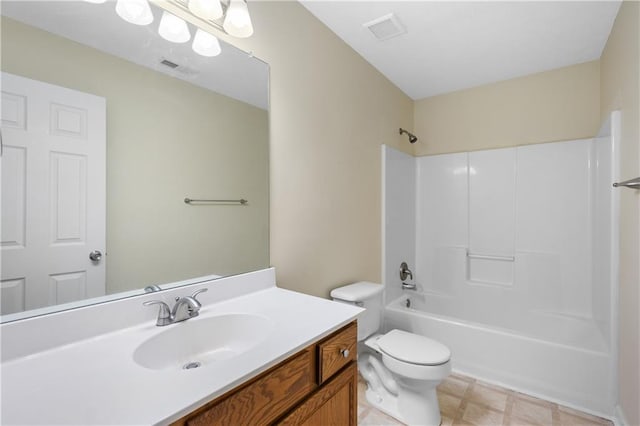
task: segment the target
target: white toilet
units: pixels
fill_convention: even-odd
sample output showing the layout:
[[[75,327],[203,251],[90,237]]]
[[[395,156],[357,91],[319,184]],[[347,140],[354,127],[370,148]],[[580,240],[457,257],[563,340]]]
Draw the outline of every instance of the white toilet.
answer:
[[[400,330],[392,330],[385,334],[379,334],[382,316],[382,285],[366,282],[359,282],[331,290],[333,300],[360,306],[366,309],[358,318],[358,341],[365,344],[359,344],[358,370],[367,382],[366,398],[370,404],[397,419],[410,425],[438,426],[441,420],[436,391],[436,386],[451,372],[450,351],[445,345],[426,337]]]

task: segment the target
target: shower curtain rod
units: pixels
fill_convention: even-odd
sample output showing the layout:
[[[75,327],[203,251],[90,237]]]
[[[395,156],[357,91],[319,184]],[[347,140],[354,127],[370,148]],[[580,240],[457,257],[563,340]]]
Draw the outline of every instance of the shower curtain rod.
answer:
[[[613,187],[625,187],[635,189],[640,189],[640,177],[639,177],[632,179],[621,182],[613,183]]]

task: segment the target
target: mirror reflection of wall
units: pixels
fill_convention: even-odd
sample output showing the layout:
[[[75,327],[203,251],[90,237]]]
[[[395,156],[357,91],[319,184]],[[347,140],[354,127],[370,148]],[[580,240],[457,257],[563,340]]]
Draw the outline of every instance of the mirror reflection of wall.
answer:
[[[174,47],[168,41],[163,52],[155,51],[154,64],[143,66],[43,30],[11,18],[2,16],[2,72],[105,98],[106,105],[106,248],[103,260],[106,267],[105,294],[113,294],[142,288],[148,285],[168,283],[210,275],[224,276],[263,268],[269,266],[268,239],[268,126],[267,95],[268,65],[243,53],[243,58],[262,70],[259,102],[247,103],[193,84],[194,76],[157,72],[158,60],[171,57]],[[82,294],[82,288],[65,292],[60,280],[45,279],[37,284],[47,289],[48,301],[31,302],[25,288],[32,284],[17,276],[5,276],[3,267],[3,294],[14,306],[3,306],[2,315],[67,302],[96,294]],[[6,210],[27,199],[30,195],[11,190],[3,185],[3,242],[5,234]],[[184,198],[247,199],[248,205],[190,205],[183,203]],[[7,128],[3,115],[3,143],[10,149],[15,129]],[[61,2],[87,10],[93,6],[108,7],[81,2]],[[206,78],[190,63],[188,68],[201,81]],[[236,86],[245,77],[241,69],[235,69]],[[143,29],[146,38],[158,36],[150,29]],[[82,251],[90,268],[89,253],[94,247]],[[26,244],[34,232],[26,228]],[[3,156],[3,170],[11,170],[5,164],[9,157]],[[27,2],[34,11],[40,3]],[[12,9],[3,3],[3,15]],[[233,49],[237,55],[238,50],[223,44],[223,50]],[[208,61],[223,60],[221,55]],[[79,11],[73,19],[82,19]]]

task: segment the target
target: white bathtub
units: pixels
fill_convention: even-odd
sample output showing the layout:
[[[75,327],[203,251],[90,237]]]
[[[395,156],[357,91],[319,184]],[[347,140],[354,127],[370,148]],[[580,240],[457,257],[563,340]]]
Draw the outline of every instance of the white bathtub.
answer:
[[[448,312],[441,305],[446,302],[430,295],[417,293],[405,295],[389,304],[385,310],[385,330],[399,328],[435,339],[445,344],[452,350],[452,370],[512,389],[550,400],[604,417],[612,417],[615,403],[611,353],[589,326],[574,318],[554,318],[552,329],[564,336],[566,329],[585,333],[579,344],[560,343],[555,334],[535,335],[536,327],[519,331],[496,325],[484,325],[479,322],[449,317],[435,312]],[[539,330],[549,330],[548,324],[543,324]],[[405,305],[410,301],[410,308]]]

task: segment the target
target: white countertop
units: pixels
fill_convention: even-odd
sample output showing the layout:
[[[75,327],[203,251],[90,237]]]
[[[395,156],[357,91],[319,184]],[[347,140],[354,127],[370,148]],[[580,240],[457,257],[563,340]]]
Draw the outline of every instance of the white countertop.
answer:
[[[353,320],[361,310],[357,307],[272,287],[216,303],[203,305],[199,317],[187,321],[196,321],[214,316],[235,313],[248,313],[266,316],[274,322],[275,328],[270,337],[254,348],[231,359],[220,361],[191,370],[151,370],[136,364],[132,358],[136,347],[149,338],[179,324],[158,328],[153,320],[131,327],[6,361],[2,365],[1,421],[3,425],[22,424],[133,425],[164,424],[173,421],[285,359],[292,354]]]

